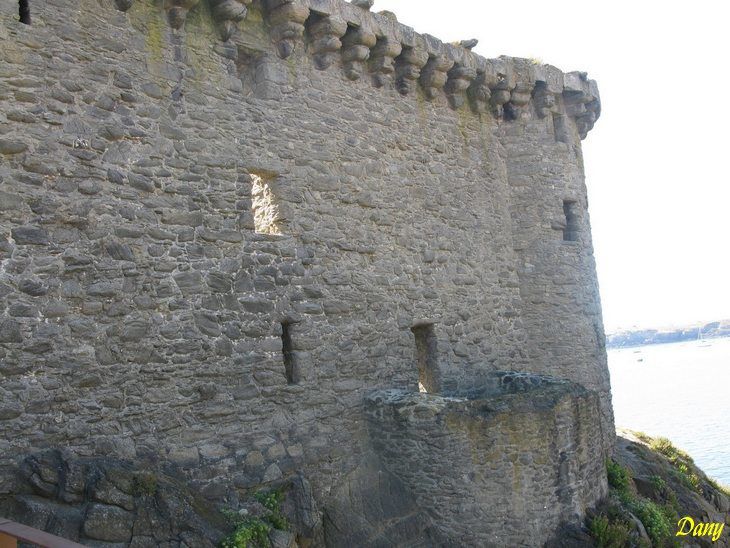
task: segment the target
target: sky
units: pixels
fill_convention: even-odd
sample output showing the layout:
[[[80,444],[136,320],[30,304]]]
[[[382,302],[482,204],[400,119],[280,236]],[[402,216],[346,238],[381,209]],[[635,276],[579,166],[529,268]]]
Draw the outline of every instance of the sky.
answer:
[[[730,318],[730,177],[728,173],[730,118],[730,54],[725,3],[712,0],[685,2],[632,1],[592,2],[573,0],[524,0],[515,4],[467,0],[375,0],[373,11],[388,10],[397,14],[399,21],[447,42],[478,37],[477,53],[487,57],[506,55],[538,59],[567,71],[581,70],[598,81],[602,102],[602,116],[583,143],[594,245],[606,328],[609,332],[632,327],[661,327]]]

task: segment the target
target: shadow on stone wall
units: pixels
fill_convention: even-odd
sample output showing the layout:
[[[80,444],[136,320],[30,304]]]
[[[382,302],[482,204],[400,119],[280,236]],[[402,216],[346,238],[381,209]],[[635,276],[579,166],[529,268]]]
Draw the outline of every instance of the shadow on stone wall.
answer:
[[[357,546],[361,547],[372,546],[450,546],[432,525],[432,518],[418,507],[410,490],[397,477],[385,470],[377,456],[371,453],[364,458],[363,462],[334,489],[324,516],[324,526],[326,545],[332,547]]]

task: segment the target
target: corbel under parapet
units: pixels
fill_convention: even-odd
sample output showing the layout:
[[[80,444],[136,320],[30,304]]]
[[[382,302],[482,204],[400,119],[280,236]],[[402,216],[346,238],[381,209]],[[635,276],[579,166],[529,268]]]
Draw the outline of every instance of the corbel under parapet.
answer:
[[[342,47],[341,39],[346,33],[348,26],[346,21],[336,16],[319,16],[308,28],[308,32],[311,39],[311,46],[315,65],[317,69],[322,70],[326,69],[336,62],[340,51]]]
[[[429,100],[433,100],[443,89],[448,79],[448,73],[455,63],[454,59],[444,56],[431,56],[421,72],[420,78],[420,82],[426,96]]]
[[[572,119],[581,137],[585,137],[600,115],[601,105],[596,83],[581,72],[564,73],[555,67],[526,59],[507,57],[486,59],[471,51],[472,41],[465,41],[459,44],[445,44],[433,36],[418,33],[400,22],[389,12],[374,13],[365,6],[340,0],[258,0],[262,6],[278,56],[283,59],[290,57],[307,26],[309,45],[317,69],[324,70],[341,60],[348,78],[355,80],[370,72],[374,87],[390,87],[394,81],[396,89],[403,95],[412,94],[420,83],[427,98],[433,99],[443,90],[452,108],[459,109],[468,101],[473,112],[484,113],[491,109],[495,117],[507,121],[525,119],[534,113],[537,118],[560,117]],[[235,37],[237,24],[243,21],[253,0],[208,0],[222,40],[238,47],[266,48],[265,44],[243,44]],[[183,28],[188,13],[201,0],[161,0],[173,28]],[[134,6],[134,0],[113,0],[110,4],[123,12]]]
[[[491,90],[489,86],[487,73],[483,70],[477,70],[476,75],[467,92],[473,110],[479,113],[485,113],[489,110],[491,103]]]
[[[581,139],[585,139],[588,133],[594,126],[600,114],[600,104],[595,99],[587,103],[575,102],[571,99],[566,102],[566,111],[568,115],[573,117]]]
[[[559,114],[559,105],[558,98],[562,93],[564,85],[564,77],[563,72],[551,65],[532,65],[535,82],[533,93],[533,100],[536,113],[539,118],[545,118],[551,114]]]
[[[310,12],[309,8],[304,4],[298,0],[267,0],[268,12],[267,17],[272,30],[272,38],[276,46],[277,52],[280,58],[285,59],[289,57],[293,53],[297,43],[302,39],[305,29],[304,24],[308,17]]]
[[[600,114],[601,104],[596,82],[587,78],[587,74],[583,72],[573,72],[564,74],[563,97],[566,113],[574,119],[581,139],[585,139],[588,133],[593,127]]]
[[[509,119],[514,120],[525,118],[529,115],[528,107],[532,98],[532,94],[534,87],[534,83],[528,82],[523,82],[518,84],[512,89],[509,102],[505,106],[505,113]]]
[[[184,25],[189,11],[198,5],[200,0],[165,0],[163,5],[167,15],[170,26],[174,29],[181,29]]]
[[[353,80],[359,80],[365,71],[365,64],[370,56],[370,49],[376,45],[377,39],[376,35],[369,30],[363,27],[350,27],[342,40],[343,48],[342,53],[345,72],[348,79]]]
[[[393,81],[393,77],[395,73],[395,60],[401,53],[403,48],[401,43],[398,41],[386,36],[387,37],[379,37],[375,46],[370,53],[370,67],[373,74],[373,82],[375,86],[379,88],[387,86]]]
[[[555,94],[548,87],[544,82],[537,82],[533,91],[533,99],[536,112],[539,118],[544,118],[557,111],[557,102]]]
[[[477,76],[477,69],[456,63],[448,73],[448,80],[445,87],[446,93],[452,108],[459,109],[466,101],[466,93]]]
[[[429,57],[427,52],[423,49],[417,46],[411,47],[403,47],[401,55],[396,58],[396,86],[399,92],[403,95],[407,95],[414,92],[421,73],[421,69],[427,64]]]
[[[248,7],[253,0],[209,0],[211,6],[212,14],[218,28],[219,35],[224,42],[229,40],[239,23],[245,19],[248,13]]]
[[[490,103],[494,113],[497,118],[502,118],[504,115],[504,106],[511,100],[511,91],[512,87],[506,74],[499,73],[496,78],[496,82],[490,87],[491,91],[491,98]]]

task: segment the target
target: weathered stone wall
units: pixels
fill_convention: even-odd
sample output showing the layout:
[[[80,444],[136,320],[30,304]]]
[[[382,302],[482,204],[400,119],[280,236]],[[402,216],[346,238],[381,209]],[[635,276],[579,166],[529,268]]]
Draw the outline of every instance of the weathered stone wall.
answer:
[[[62,0],[32,5],[33,26],[19,25],[14,2],[0,5],[0,395],[0,465],[9,470],[24,454],[63,446],[81,455],[156,460],[178,465],[206,498],[235,506],[239,493],[302,471],[325,511],[338,505],[336,487],[371,457],[363,400],[372,389],[417,389],[419,378],[413,326],[433,324],[433,357],[444,392],[471,387],[480,376],[496,370],[528,370],[569,378],[603,394],[605,421],[593,425],[595,441],[612,437],[607,377],[580,156],[580,137],[593,125],[599,104],[594,84],[583,76],[508,58],[487,60],[399,25],[394,19],[336,1],[238,3],[238,15],[230,13],[232,2],[167,2],[168,11],[151,0]],[[581,205],[579,240],[567,243],[549,223],[560,220],[566,197]],[[0,474],[0,493],[13,491],[8,475]]]
[[[526,128],[516,124],[504,125],[501,141],[505,147],[512,217],[513,246],[518,258],[518,273],[523,310],[521,318],[529,341],[529,357],[526,370],[572,380],[600,393],[603,419],[600,424],[603,431],[597,436],[605,441],[607,451],[612,446],[614,437],[610,390],[600,298],[596,279],[581,151],[576,133],[565,132],[562,141],[555,136],[560,127],[548,116],[540,123],[531,124]],[[567,227],[565,207],[566,201],[576,218],[573,226]]]
[[[471,393],[468,398],[387,390],[375,392],[367,400],[373,443],[385,467],[396,475],[414,495],[418,507],[430,515],[439,532],[454,545],[471,545],[474,539],[482,539],[482,546],[540,546],[550,538],[561,523],[572,522],[590,505],[607,494],[603,448],[593,437],[595,424],[601,419],[598,395],[570,383],[526,375],[498,374],[496,388]],[[586,476],[597,480],[585,482]]]

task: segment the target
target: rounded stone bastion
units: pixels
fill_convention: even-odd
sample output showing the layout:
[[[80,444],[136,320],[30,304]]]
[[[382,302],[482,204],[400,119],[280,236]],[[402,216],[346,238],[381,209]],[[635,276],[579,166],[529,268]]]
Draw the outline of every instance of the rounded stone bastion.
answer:
[[[539,546],[546,541],[561,523],[577,522],[588,508],[607,493],[604,457],[598,445],[591,443],[591,427],[598,422],[599,402],[597,394],[571,382],[543,376],[512,372],[498,372],[484,379],[482,384],[457,394],[433,394],[395,389],[378,390],[366,396],[366,410],[372,442],[384,469],[395,476],[429,517],[439,536],[465,546],[475,538],[488,539],[490,546]]]

